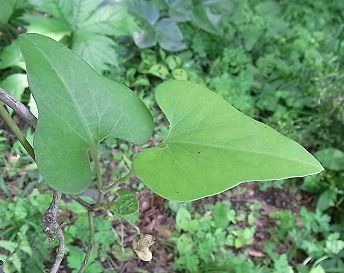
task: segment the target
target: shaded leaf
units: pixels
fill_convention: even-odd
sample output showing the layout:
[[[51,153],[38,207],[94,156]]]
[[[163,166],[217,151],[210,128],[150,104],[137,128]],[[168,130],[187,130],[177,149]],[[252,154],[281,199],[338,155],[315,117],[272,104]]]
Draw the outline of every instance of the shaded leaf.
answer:
[[[169,7],[169,14],[172,19],[178,22],[185,22],[191,19],[192,17],[192,2],[189,0],[165,0],[166,3]]]
[[[23,20],[28,23],[27,29],[27,33],[38,33],[49,37],[56,40],[60,40],[63,36],[70,34],[71,29],[70,28],[70,27],[66,21],[60,18],[56,18],[45,16],[40,15],[24,14],[22,17]]]
[[[159,64],[155,64],[149,69],[149,73],[158,77],[162,79],[164,79],[168,76],[169,72],[167,68],[163,65]]]
[[[27,78],[26,74],[18,73],[14,74],[11,74],[0,83],[0,87],[8,91],[11,95],[19,101],[21,97],[26,87],[27,88],[28,87]]]
[[[152,117],[140,99],[129,89],[98,74],[82,59],[63,45],[49,38],[36,34],[24,34],[19,38],[21,48],[27,67],[29,86],[37,103],[40,116],[34,138],[34,145],[38,167],[45,181],[54,189],[67,193],[78,193],[86,189],[92,180],[90,168],[90,160],[88,154],[89,149],[94,149],[99,142],[109,136],[123,139],[138,144],[143,143],[150,135],[152,131]]]
[[[220,18],[218,17],[213,18],[210,16],[210,12],[207,8],[204,2],[201,3],[193,7],[192,20],[195,25],[204,30],[213,34],[218,35],[220,34],[220,31],[217,25]]]
[[[146,48],[151,47],[157,44],[157,35],[154,28],[150,25],[146,24],[144,24],[140,30],[133,33],[133,39],[136,45],[140,48]]]
[[[182,50],[186,48],[185,44],[183,42],[183,35],[176,22],[171,19],[165,18],[159,21],[156,25],[157,37],[158,42],[163,49],[170,51],[177,51]]]
[[[178,229],[182,229],[188,232],[191,221],[191,216],[190,212],[186,209],[182,207],[178,210],[176,217],[176,226]]]
[[[268,126],[252,119],[238,111],[216,94],[204,87],[187,81],[168,81],[157,87],[156,94],[157,101],[170,123],[170,134],[158,147],[147,149],[137,155],[134,161],[134,169],[136,173],[148,187],[158,194],[168,199],[184,201],[191,200],[218,193],[246,181],[282,179],[303,176],[320,172],[323,168],[318,161],[299,144],[283,136]]]
[[[337,171],[344,170],[344,153],[340,150],[333,148],[327,148],[316,152],[315,155],[318,160],[324,165],[324,167],[328,169]]]
[[[4,69],[9,67],[16,66],[21,67],[19,68],[25,69],[25,64],[22,57],[17,40],[14,40],[11,44],[7,46],[1,51],[0,56],[0,69]]]
[[[128,13],[122,5],[117,4],[115,5],[106,5],[99,8],[94,12],[90,14],[86,21],[80,23],[78,28],[82,31],[92,32],[95,33],[109,35],[128,35],[138,28],[133,17],[128,15]]]
[[[118,66],[117,59],[117,54],[115,50],[116,44],[114,41],[106,36],[84,31],[79,31],[74,34],[72,50],[85,60],[95,70],[100,73],[108,68],[108,65]]]
[[[160,16],[159,7],[153,1],[147,2],[149,1],[135,0],[128,0],[127,3],[128,11],[133,14],[146,21],[153,25],[157,22]]]

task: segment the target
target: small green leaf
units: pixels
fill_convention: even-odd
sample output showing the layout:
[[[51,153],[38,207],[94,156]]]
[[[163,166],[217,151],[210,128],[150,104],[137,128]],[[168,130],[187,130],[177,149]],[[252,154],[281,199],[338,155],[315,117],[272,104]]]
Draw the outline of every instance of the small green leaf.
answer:
[[[162,79],[165,79],[169,73],[168,69],[163,65],[158,64],[154,64],[149,70],[149,73],[158,77]]]
[[[159,8],[157,4],[153,1],[129,0],[126,4],[129,12],[142,19],[143,20],[147,21],[149,24],[154,25],[158,20],[160,16]]]
[[[166,114],[171,126],[169,136],[163,142],[156,147],[145,150],[134,158],[134,168],[136,173],[148,187],[158,194],[168,199],[183,201],[196,199],[221,192],[246,181],[283,179],[291,177],[299,177],[320,172],[323,168],[318,161],[301,146],[297,143],[283,136],[268,126],[250,118],[237,110],[220,97],[205,87],[186,81],[169,81],[160,85],[156,91],[156,99],[161,109]]]
[[[2,248],[12,253],[13,252],[14,252],[18,244],[14,242],[4,240],[0,240],[0,248]]]
[[[145,24],[144,24],[140,30],[133,33],[133,39],[136,45],[140,48],[146,48],[154,46],[157,44],[157,35],[153,26],[152,26],[147,23]]]
[[[111,211],[116,214],[123,216],[129,215],[135,213],[139,211],[139,204],[136,195],[132,192],[126,189],[121,189],[117,191],[118,197],[118,198],[110,207]]]
[[[214,220],[215,223],[218,228],[225,228],[229,224],[229,220],[228,216],[229,210],[228,205],[227,205],[223,203],[219,202],[214,207],[212,212]]]
[[[315,152],[315,156],[324,166],[324,167],[328,169],[337,171],[344,170],[344,153],[340,150],[333,148],[328,148]]]
[[[173,77],[177,80],[188,80],[188,76],[187,72],[183,69],[178,68],[172,71],[172,73]]]
[[[177,243],[177,248],[178,252],[182,255],[187,255],[191,253],[193,248],[193,242],[192,238],[188,235],[187,234],[183,234],[178,238]]]
[[[91,182],[92,178],[88,153],[90,149],[94,149],[99,142],[110,136],[126,140],[138,144],[145,142],[152,133],[152,118],[148,110],[138,96],[125,86],[112,81],[95,72],[83,59],[61,44],[49,38],[36,34],[23,34],[19,39],[21,48],[27,67],[29,85],[38,106],[39,118],[34,139],[34,146],[38,168],[47,184],[58,191],[75,194],[85,190]]]
[[[57,40],[61,39],[64,36],[69,34],[71,30],[70,31],[70,27],[66,21],[62,18],[55,18],[47,16],[29,14],[25,14],[22,16],[22,20],[26,21],[28,23],[27,30],[28,33],[39,33],[54,39]]]
[[[176,227],[183,230],[188,231],[191,221],[191,216],[190,212],[186,209],[182,207],[178,210],[176,217]]]
[[[326,241],[326,248],[327,252],[328,252],[332,253],[337,254],[343,249],[344,249],[344,241],[342,240],[340,240],[340,234],[338,233],[334,233],[330,235],[329,235]]]

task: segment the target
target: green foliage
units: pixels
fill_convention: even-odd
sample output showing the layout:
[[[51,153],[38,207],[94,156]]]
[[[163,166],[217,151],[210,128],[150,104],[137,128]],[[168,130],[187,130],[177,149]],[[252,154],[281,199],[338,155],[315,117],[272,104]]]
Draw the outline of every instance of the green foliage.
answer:
[[[267,243],[266,248],[276,248],[272,245],[281,241],[281,240],[288,244],[288,252],[289,256],[301,250],[307,253],[308,256],[317,259],[322,259],[326,257],[327,261],[322,262],[322,266],[325,268],[326,272],[339,272],[337,271],[332,271],[330,264],[333,264],[335,260],[340,263],[337,266],[339,271],[344,269],[344,264],[340,265],[342,262],[342,256],[341,252],[344,248],[344,242],[339,233],[334,231],[330,224],[330,216],[318,210],[314,212],[310,211],[303,206],[300,211],[301,223],[299,224],[296,223],[296,216],[293,212],[286,210],[281,210],[270,213],[270,217],[276,220],[276,227],[271,230],[273,244],[268,246]],[[268,255],[270,255],[275,259],[273,252]]]
[[[332,148],[326,148],[328,149],[323,149],[317,152],[315,155],[319,160],[327,169],[332,170],[339,171],[344,170],[344,153],[340,150]]]
[[[236,214],[232,208],[227,203],[219,202],[209,209],[208,213],[201,215],[194,211],[191,216],[189,211],[183,207],[179,208],[176,215],[176,225],[177,231],[171,240],[176,243],[177,258],[173,264],[177,272],[223,272],[247,273],[260,272],[269,273],[275,272],[273,268],[269,268],[265,266],[257,266],[243,254],[235,255],[233,249],[243,249],[254,244],[255,225],[247,223],[250,215],[245,213],[242,215]],[[282,261],[278,260],[275,264],[275,268],[279,267],[282,262],[289,267],[288,262],[283,256]],[[219,222],[219,217],[223,217],[227,220]],[[246,222],[246,226],[242,225]]]
[[[90,258],[88,265],[85,271],[89,273],[94,272],[106,272],[102,265],[102,262],[107,261],[109,253],[114,253],[114,248],[118,246],[119,242],[119,237],[115,230],[112,227],[111,220],[101,217],[97,217],[95,220],[95,243],[94,251]],[[77,213],[77,218],[73,224],[65,229],[65,233],[66,243],[74,245],[67,247],[67,260],[69,268],[71,268],[73,272],[78,272],[80,265],[80,263],[83,259],[84,255],[84,251],[78,242],[82,242],[82,245],[88,245],[88,238],[89,234],[87,214],[84,210]],[[66,204],[65,208],[71,211],[75,211],[73,204]]]
[[[158,43],[163,48],[170,51],[177,51],[181,50],[185,48],[183,41],[183,35],[176,22],[170,18],[163,18],[159,20],[160,16],[159,6],[153,1],[128,0],[127,2],[128,10],[138,18],[141,24],[141,29],[133,34],[133,38],[138,47],[143,48],[152,47]]]
[[[49,204],[50,200],[49,195],[41,193],[35,189],[28,197],[16,197],[12,200],[0,200],[0,209],[3,213],[0,214],[0,245],[1,252],[0,259],[5,261],[4,266],[5,273],[18,272],[27,273],[44,272],[45,262],[50,260],[49,248],[55,245],[49,245],[42,231],[42,226],[40,222],[41,216],[43,212]]]
[[[25,65],[20,53],[16,35],[23,31],[23,19],[27,29],[56,38],[79,54],[99,72],[122,82],[139,93],[140,97],[152,111],[156,127],[156,135],[148,145],[166,138],[168,133],[167,124],[155,103],[152,90],[163,80],[176,79],[197,82],[215,91],[242,112],[269,125],[289,137],[299,142],[315,155],[327,172],[305,178],[301,188],[309,192],[302,201],[308,208],[278,209],[268,214],[271,222],[270,239],[264,238],[263,257],[249,257],[252,247],[252,235],[259,230],[260,212],[252,206],[243,211],[241,205],[236,212],[223,201],[207,207],[196,205],[203,213],[194,213],[191,204],[170,203],[171,210],[177,210],[177,230],[175,234],[175,269],[167,270],[180,272],[291,273],[331,273],[344,271],[343,229],[344,221],[343,155],[344,147],[342,137],[344,128],[343,85],[343,2],[315,0],[295,1],[222,0],[210,1],[159,0],[149,1],[123,1],[121,5],[114,1],[17,0],[19,1],[0,1],[1,45],[8,45],[0,51],[0,84],[34,109],[38,110],[25,82]],[[0,238],[6,257],[1,256],[12,272],[42,272],[43,263],[48,265],[54,253],[42,235],[39,221],[41,213],[48,205],[47,200],[41,203],[38,210],[27,197],[19,196],[12,200],[1,201],[1,211],[7,211],[12,219],[15,211],[25,211],[30,218],[11,220],[0,216]],[[7,198],[22,191],[23,195],[40,180],[35,164],[29,161],[18,141],[6,141],[9,135],[6,129],[0,130],[1,172],[0,181],[1,195]],[[133,258],[133,250],[123,249],[107,218],[96,218],[96,248],[86,272],[108,272],[103,267],[110,255],[123,263]],[[63,209],[72,214],[73,222],[65,228],[66,242],[69,246],[65,264],[66,270],[76,271],[82,259],[88,237],[86,213],[76,203],[62,205]],[[131,164],[132,150],[128,158],[123,152],[133,149],[131,145],[106,140],[101,146],[119,164],[110,177],[116,177]],[[300,187],[298,180],[263,183],[298,195]],[[131,35],[138,48],[152,48],[139,51],[128,37],[122,35]],[[33,251],[30,258],[26,240]],[[308,257],[313,257],[307,265],[302,264]],[[167,53],[159,47],[177,52]],[[32,139],[32,132],[28,131],[28,138]],[[45,250],[42,257],[38,250]],[[159,257],[153,249],[154,258]],[[1,223],[12,223],[4,227]],[[130,10],[131,5],[137,6]]]
[[[22,53],[26,62],[30,86],[39,108],[40,116],[38,127],[35,133],[34,147],[39,169],[48,184],[54,188],[63,192],[78,193],[84,190],[92,181],[89,158],[86,152],[90,149],[95,149],[97,143],[109,136],[125,139],[134,143],[139,144],[143,142],[150,136],[152,129],[151,115],[136,95],[124,86],[111,81],[98,74],[82,59],[62,45],[49,38],[35,34],[24,34],[20,39]]]
[[[118,66],[117,60],[116,45],[115,41],[107,36],[112,36],[125,35],[130,33],[136,28],[135,24],[122,5],[118,4],[111,4],[110,1],[104,3],[100,0],[79,0],[75,1],[53,0],[30,0],[29,2],[44,15],[34,11],[25,13],[21,18],[29,24],[27,28],[28,32],[35,33],[39,33],[57,40],[62,40],[91,65],[96,71],[101,72],[108,69],[108,65]],[[45,13],[51,15],[46,17]]]
[[[169,135],[158,147],[144,151],[134,159],[134,168],[139,177],[155,192],[168,199],[183,201],[191,200],[218,193],[245,181],[279,179],[317,173],[323,169],[319,162],[298,144],[282,136],[267,126],[249,118],[235,109],[221,98],[204,87],[189,82],[177,81],[169,81],[159,86],[156,91],[156,98],[159,105],[166,115],[171,127]],[[270,146],[275,148],[270,150]]]

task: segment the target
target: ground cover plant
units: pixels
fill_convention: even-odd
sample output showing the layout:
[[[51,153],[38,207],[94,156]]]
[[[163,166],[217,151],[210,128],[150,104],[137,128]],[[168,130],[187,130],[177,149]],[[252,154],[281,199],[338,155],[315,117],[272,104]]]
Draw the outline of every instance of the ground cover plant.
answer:
[[[59,219],[65,237],[66,255],[59,270],[78,272],[86,253],[91,253],[87,266],[81,269],[89,272],[341,272],[343,268],[343,221],[342,212],[343,190],[343,113],[341,23],[343,18],[340,3],[267,1],[201,1],[195,5],[187,1],[125,1],[120,4],[110,1],[76,1],[72,7],[62,1],[52,1],[45,5],[38,1],[9,1],[2,16],[1,87],[25,104],[37,117],[37,106],[47,117],[40,121],[35,133],[31,123],[19,118],[17,113],[9,112],[24,131],[30,143],[35,134],[34,147],[41,176],[33,162],[5,123],[1,132],[2,165],[1,186],[2,208],[8,212],[1,221],[1,254],[8,272],[43,272],[53,266],[56,244],[51,245],[43,239],[39,217],[49,206],[49,191],[46,185],[69,194],[79,192],[88,186],[94,174],[102,178],[106,190],[102,197],[93,186],[79,196],[64,195],[60,204]],[[264,134],[255,138],[255,145],[266,139],[264,129],[248,118],[234,113],[227,103],[202,86],[212,89],[242,112],[269,125],[303,145],[316,156],[327,171],[305,178],[244,184],[215,197],[185,203],[167,202],[146,190],[135,174],[156,193],[173,200],[192,200],[225,190],[237,182],[281,178],[316,173],[299,163],[291,170],[281,170],[281,159],[260,165],[266,158],[234,154],[226,148],[244,147],[251,149],[254,144],[231,142],[228,147],[224,136],[233,132],[223,124],[247,124],[249,133]],[[139,96],[129,95],[126,107],[93,111],[111,103],[111,99],[94,86],[108,86],[110,82],[84,68],[72,69],[85,77],[73,84],[71,74],[62,69],[64,62],[71,68],[76,57],[68,55],[53,59],[52,48],[63,49],[36,38],[16,38],[21,32],[39,32],[56,39],[87,61],[96,70],[112,80],[111,85],[125,97],[129,90],[113,81],[122,82]],[[81,110],[72,123],[85,125],[74,126],[73,146],[81,147],[78,154],[64,145],[71,134],[63,125],[64,121],[50,118],[55,115],[51,109],[64,109],[64,120],[68,120],[76,106]],[[127,115],[117,119],[138,120],[136,124],[115,125],[114,136],[138,143],[145,141],[153,128],[153,135],[145,145],[139,146],[117,139],[104,139],[116,119],[100,118],[127,111]],[[56,89],[89,94],[77,102],[68,103],[70,97],[39,99],[44,90],[57,94]],[[153,234],[157,241],[153,246],[153,260],[149,263],[138,260],[150,258],[150,251],[140,247],[140,237],[148,246],[154,242],[143,234]],[[57,173],[46,159],[55,157],[64,171]],[[88,218],[89,214],[94,221],[94,237],[89,239]],[[245,126],[235,126],[238,139],[245,140]],[[286,147],[278,152],[277,143],[275,152],[295,156],[294,150]],[[154,128],[137,126],[150,123],[147,107],[153,115]],[[169,79],[190,80],[201,85],[169,81],[159,84]],[[92,165],[84,151],[93,146]],[[80,176],[80,169],[84,184],[65,180]],[[52,67],[48,82],[42,81],[43,75]],[[249,168],[249,164],[259,166],[260,174]],[[103,204],[90,212],[88,204]],[[47,145],[45,136],[54,134],[48,141],[54,145]],[[284,144],[279,146],[296,144],[283,138]],[[26,74],[33,79],[28,89]],[[43,249],[42,253],[35,253],[36,248]],[[95,151],[93,143],[100,141]],[[85,106],[91,99],[92,107]],[[230,166],[236,166],[233,174]],[[141,238],[136,227],[140,227]]]

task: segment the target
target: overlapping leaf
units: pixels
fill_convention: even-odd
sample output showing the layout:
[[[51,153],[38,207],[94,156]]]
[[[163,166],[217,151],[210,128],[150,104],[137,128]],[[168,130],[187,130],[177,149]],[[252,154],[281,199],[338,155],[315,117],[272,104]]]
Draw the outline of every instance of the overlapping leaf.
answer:
[[[158,147],[145,150],[134,159],[134,167],[135,171],[145,184],[158,194],[169,199],[185,201],[196,199],[221,192],[242,182],[258,180],[269,180],[303,176],[320,172],[323,168],[318,161],[299,144],[283,136],[268,126],[250,118],[237,110],[220,97],[206,88],[190,82],[182,81],[169,81],[160,85],[156,91],[156,100],[168,119],[171,127],[169,135]]]
[[[118,3],[114,4],[100,0],[78,0],[74,1],[64,0],[29,0],[36,8],[52,16],[43,16],[37,13],[31,14],[24,14],[22,19],[29,23],[27,30],[30,33],[39,33],[57,40],[61,40],[65,36],[74,36],[68,42],[71,46],[73,50],[89,63],[96,71],[101,72],[107,69],[108,64],[116,65],[117,55],[115,48],[116,44],[113,39],[106,36],[107,35],[115,36],[116,35],[128,35],[136,29],[136,25],[132,17],[129,16],[123,5]]]
[[[163,18],[159,20],[160,16],[159,5],[153,1],[129,0],[126,3],[129,12],[137,17],[140,21],[142,25],[139,31],[134,32],[133,37],[134,41],[138,47],[145,48],[153,46],[158,44],[164,49],[170,51],[177,51],[185,49],[185,45],[183,41],[183,36],[181,31],[178,25],[175,21],[170,18]]]
[[[53,188],[66,193],[77,193],[83,191],[91,182],[90,162],[88,152],[89,148],[94,148],[97,143],[109,136],[115,137],[127,140],[137,144],[144,142],[150,135],[152,131],[152,117],[140,99],[129,89],[98,74],[82,59],[63,45],[49,38],[36,34],[24,34],[19,38],[21,48],[26,64],[28,75],[29,85],[37,103],[39,112],[39,119],[34,140],[34,145],[38,167],[46,182]]]

